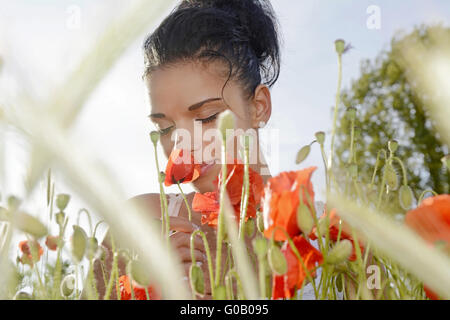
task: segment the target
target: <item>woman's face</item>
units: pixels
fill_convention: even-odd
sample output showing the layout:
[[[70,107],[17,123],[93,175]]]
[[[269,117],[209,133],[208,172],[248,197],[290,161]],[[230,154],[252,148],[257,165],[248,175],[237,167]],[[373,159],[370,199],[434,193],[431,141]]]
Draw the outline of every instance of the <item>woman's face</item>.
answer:
[[[259,105],[253,99],[249,100],[244,98],[243,89],[236,83],[230,80],[225,87],[222,100],[222,90],[226,81],[223,76],[223,66],[217,63],[202,64],[191,62],[185,62],[154,70],[146,80],[150,98],[151,108],[150,118],[157,128],[161,135],[161,142],[164,152],[167,158],[175,147],[182,149],[190,149],[193,153],[197,163],[202,163],[202,172],[200,178],[193,182],[194,188],[201,192],[213,191],[214,186],[213,182],[221,170],[220,159],[220,136],[207,136],[207,132],[216,132],[217,120],[220,113],[228,109],[235,114],[235,127],[245,131],[253,128],[257,136],[257,130],[260,120],[254,107]],[[233,139],[235,144],[234,152],[234,158],[237,158],[237,139]]]

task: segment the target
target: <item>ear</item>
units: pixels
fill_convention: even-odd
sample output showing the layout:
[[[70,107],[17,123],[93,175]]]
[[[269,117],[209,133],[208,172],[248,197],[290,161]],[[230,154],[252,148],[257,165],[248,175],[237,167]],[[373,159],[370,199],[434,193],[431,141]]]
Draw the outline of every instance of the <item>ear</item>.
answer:
[[[252,127],[256,129],[260,127],[261,122],[267,123],[271,116],[272,107],[271,98],[271,94],[269,88],[265,84],[260,84],[255,90],[253,101],[252,123]]]

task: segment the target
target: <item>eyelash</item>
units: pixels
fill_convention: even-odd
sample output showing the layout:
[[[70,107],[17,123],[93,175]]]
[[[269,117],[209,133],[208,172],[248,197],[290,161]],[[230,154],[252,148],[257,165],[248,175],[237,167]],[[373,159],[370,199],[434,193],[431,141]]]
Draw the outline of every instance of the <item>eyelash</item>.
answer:
[[[216,117],[220,114],[218,113],[215,114],[207,118],[203,119],[196,119],[196,121],[200,121],[204,124],[212,122],[218,118]],[[169,133],[173,127],[172,125],[171,127],[167,127],[169,128],[159,130],[159,132],[161,135],[165,135]]]
[[[209,123],[214,121],[214,119],[215,121],[219,113],[217,113],[207,118],[203,119],[196,119],[196,121],[201,121],[203,123]]]

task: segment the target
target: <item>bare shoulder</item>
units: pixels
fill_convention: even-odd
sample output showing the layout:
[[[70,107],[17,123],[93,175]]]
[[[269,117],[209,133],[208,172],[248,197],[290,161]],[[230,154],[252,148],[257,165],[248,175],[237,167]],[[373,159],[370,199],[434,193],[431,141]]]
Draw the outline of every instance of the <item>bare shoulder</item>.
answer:
[[[148,193],[146,194],[141,194],[128,199],[127,202],[135,204],[143,208],[144,210],[145,211],[159,219],[161,216],[160,193]]]

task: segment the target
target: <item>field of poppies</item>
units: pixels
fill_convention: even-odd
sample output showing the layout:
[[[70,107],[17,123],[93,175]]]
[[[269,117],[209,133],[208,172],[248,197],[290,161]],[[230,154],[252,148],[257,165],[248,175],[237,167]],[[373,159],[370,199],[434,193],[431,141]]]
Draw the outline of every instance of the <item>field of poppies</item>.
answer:
[[[404,172],[395,170],[394,163],[403,168],[403,163],[396,153],[399,143],[393,140],[381,150],[374,167],[372,184],[364,185],[358,178],[358,166],[353,161],[354,125],[350,129],[349,161],[344,171],[337,166],[334,148],[341,93],[342,57],[349,48],[344,40],[336,40],[335,45],[339,69],[339,74],[332,133],[317,131],[312,143],[300,149],[295,160],[300,170],[282,172],[264,184],[262,177],[248,166],[251,138],[243,135],[243,161],[223,161],[222,170],[216,181],[217,191],[196,195],[191,205],[193,210],[202,213],[202,222],[217,230],[215,253],[210,250],[204,233],[199,229],[191,234],[192,264],[189,271],[189,287],[177,280],[184,277],[176,256],[169,244],[170,224],[165,186],[194,182],[200,170],[193,162],[185,163],[175,160],[183,156],[183,150],[174,150],[165,169],[155,168],[159,175],[162,224],[145,218],[149,215],[138,207],[122,201],[123,197],[112,178],[98,168],[87,154],[72,155],[73,146],[67,128],[83,104],[86,90],[98,84],[108,68],[155,12],[155,5],[142,0],[142,4],[120,22],[129,38],[107,41],[114,33],[107,33],[81,66],[47,105],[53,116],[35,112],[16,112],[14,108],[0,107],[0,122],[14,127],[26,137],[34,148],[28,183],[30,190],[41,180],[47,160],[51,158],[73,183],[80,196],[102,220],[87,231],[78,224],[69,224],[67,208],[72,196],[66,194],[55,194],[53,177],[50,169],[45,177],[48,220],[57,229],[51,227],[21,207],[22,200],[3,189],[0,201],[0,299],[120,299],[124,300],[185,299],[202,299],[208,291],[213,299],[303,299],[305,290],[309,286],[315,299],[450,299],[450,195],[425,190],[419,199],[415,199]],[[444,46],[439,53],[423,48],[407,48],[405,58],[422,89],[437,97],[431,103],[433,115],[444,141],[450,143],[449,113],[450,83],[446,76],[439,78],[439,69],[448,67],[448,60],[442,58],[450,49]],[[317,208],[311,177],[318,169],[326,172],[327,199],[324,208]],[[209,282],[205,280],[205,273],[195,262],[193,243],[199,237],[207,250]],[[384,212],[391,194],[397,195],[403,211],[401,221],[393,219]],[[226,131],[234,128],[234,115],[227,111],[219,115],[218,126],[222,139],[226,141]],[[323,165],[303,168],[302,163],[316,145],[323,155]],[[102,222],[111,229],[109,246],[99,243],[97,231]],[[349,108],[344,115],[353,124],[358,115],[357,109]],[[105,64],[100,68],[94,62],[99,49],[104,52]],[[221,260],[223,246],[230,258],[224,271]],[[155,152],[160,136],[154,131],[150,136]],[[449,156],[442,158],[442,166],[450,170]],[[101,269],[102,284],[100,288],[94,272]],[[22,238],[17,248],[12,242],[14,233]],[[90,211],[80,208],[78,216],[85,215],[91,220]],[[228,158],[225,142],[222,146],[222,160]],[[326,151],[325,142],[329,139],[332,147]],[[135,250],[122,250],[121,245]],[[36,102],[26,102],[34,107]]]

